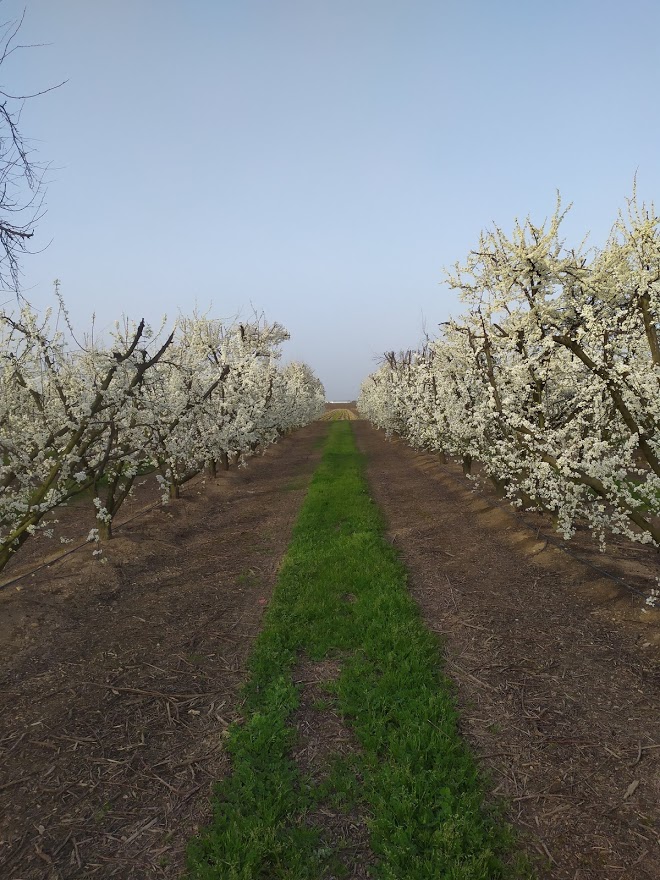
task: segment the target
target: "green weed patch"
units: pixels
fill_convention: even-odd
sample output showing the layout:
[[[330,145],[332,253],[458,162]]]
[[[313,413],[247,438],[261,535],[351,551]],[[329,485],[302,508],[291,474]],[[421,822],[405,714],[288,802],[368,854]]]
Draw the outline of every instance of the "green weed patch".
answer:
[[[313,479],[250,663],[250,677],[245,689],[244,721],[231,727],[227,743],[233,768],[216,790],[213,823],[190,844],[188,858],[190,880],[273,878],[293,880],[341,876],[342,866],[350,865],[350,849],[329,845],[309,817],[322,803],[358,804],[369,825],[374,877],[390,880],[492,880],[522,876],[507,857],[513,843],[508,831],[484,804],[483,786],[474,762],[457,731],[457,716],[450,683],[442,676],[437,638],[426,630],[406,589],[406,573],[392,548],[384,540],[381,516],[370,498],[349,421],[332,423],[323,458]],[[329,698],[353,731],[360,751],[333,759],[328,777],[319,784],[301,774],[292,759],[297,734],[290,722],[298,703],[299,688],[292,682],[292,669],[303,655],[313,661],[336,657],[342,668],[338,679],[328,686]]]

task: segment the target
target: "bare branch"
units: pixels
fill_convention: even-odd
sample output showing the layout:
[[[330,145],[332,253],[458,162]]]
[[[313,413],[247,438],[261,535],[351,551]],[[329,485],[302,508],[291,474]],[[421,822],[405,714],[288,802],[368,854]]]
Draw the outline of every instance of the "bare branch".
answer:
[[[34,235],[36,225],[44,214],[45,177],[48,167],[36,161],[19,128],[21,113],[25,101],[40,96],[60,87],[63,83],[30,93],[17,94],[0,87],[0,288],[9,289],[18,293],[20,286],[20,259],[23,254],[29,253],[28,244]],[[44,44],[20,44],[15,41],[25,19],[25,10],[20,18],[0,23],[0,66],[15,52],[21,49],[35,48]]]

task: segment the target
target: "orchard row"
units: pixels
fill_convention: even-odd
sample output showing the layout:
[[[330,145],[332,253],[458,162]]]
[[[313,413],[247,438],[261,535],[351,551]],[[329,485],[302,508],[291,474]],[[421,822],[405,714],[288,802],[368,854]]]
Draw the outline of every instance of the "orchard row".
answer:
[[[465,312],[441,326],[441,334],[416,351],[389,355],[381,367],[362,386],[358,409],[376,425],[404,437],[411,445],[462,460],[466,471],[478,460],[481,472],[515,503],[552,512],[564,537],[571,537],[578,521],[587,522],[603,544],[608,533],[621,533],[636,541],[660,545],[660,220],[653,206],[640,205],[635,194],[615,223],[604,249],[587,251],[566,246],[559,235],[563,214],[559,202],[552,218],[541,226],[516,223],[510,236],[498,228],[482,233],[477,248],[448,275],[448,285],[459,293]]]
[[[80,492],[91,492],[99,528],[91,536],[110,537],[113,521],[139,475],[155,469],[164,499],[177,496],[181,485],[205,469],[210,472],[275,441],[279,436],[318,417],[324,411],[324,388],[307,366],[296,362],[283,367],[277,362],[288,334],[282,326],[257,317],[249,322],[228,323],[198,315],[181,318],[171,332],[153,330],[143,321],[118,323],[104,345],[92,335],[76,344],[63,308],[41,319],[28,304],[14,313],[0,312],[0,571],[28,538],[51,519],[45,516]]]

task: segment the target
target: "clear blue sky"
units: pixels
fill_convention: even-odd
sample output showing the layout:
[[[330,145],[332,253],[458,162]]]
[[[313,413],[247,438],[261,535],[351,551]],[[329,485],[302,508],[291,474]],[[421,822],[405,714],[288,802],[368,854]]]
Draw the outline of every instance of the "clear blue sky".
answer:
[[[59,277],[76,325],[84,328],[95,311],[101,327],[123,313],[152,320],[212,303],[214,314],[227,317],[255,306],[291,330],[286,357],[306,360],[323,380],[330,399],[351,399],[383,350],[411,347],[460,307],[443,284],[443,268],[466,256],[482,228],[494,221],[509,230],[516,215],[540,220],[553,211],[556,188],[574,207],[565,226],[568,238],[577,240],[590,229],[592,243],[601,245],[637,174],[640,196],[660,200],[660,4],[655,0],[559,0],[553,3],[480,0],[159,0],[27,0],[22,41],[51,43],[16,55],[0,71],[2,88],[25,92],[69,79],[61,89],[27,103],[21,128],[51,167],[47,214],[38,228],[38,247],[53,241],[43,253],[24,259],[24,284],[28,298],[40,309],[52,301],[52,280]],[[4,19],[20,16],[24,4],[6,0],[0,6]]]

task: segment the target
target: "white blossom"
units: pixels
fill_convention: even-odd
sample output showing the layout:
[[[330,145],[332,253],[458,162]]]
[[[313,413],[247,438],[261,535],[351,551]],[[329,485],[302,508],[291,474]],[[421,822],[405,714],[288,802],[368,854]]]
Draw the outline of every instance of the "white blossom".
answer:
[[[563,536],[572,538],[577,522],[587,523],[603,547],[607,532],[621,534],[641,543],[660,543],[657,521],[660,509],[660,223],[653,206],[639,206],[634,196],[625,217],[620,216],[603,251],[567,250],[558,234],[564,213],[559,204],[551,220],[540,226],[517,222],[510,238],[499,227],[482,234],[475,250],[448,274],[448,285],[458,291],[466,312],[444,324],[441,334],[418,351],[388,355],[383,365],[363,383],[358,404],[362,414],[387,432],[399,434],[414,446],[480,464],[481,472],[515,503],[552,513]]]

